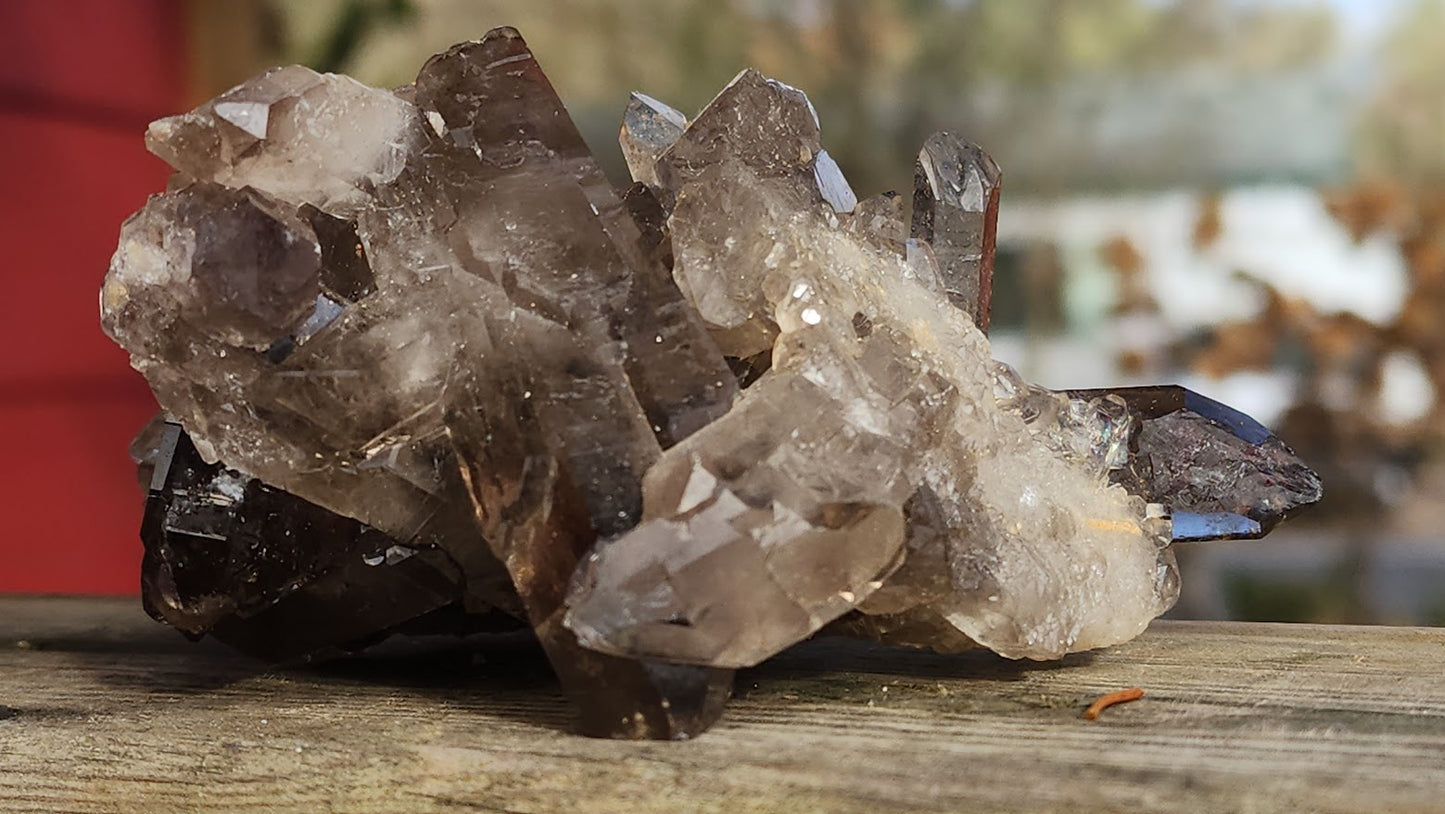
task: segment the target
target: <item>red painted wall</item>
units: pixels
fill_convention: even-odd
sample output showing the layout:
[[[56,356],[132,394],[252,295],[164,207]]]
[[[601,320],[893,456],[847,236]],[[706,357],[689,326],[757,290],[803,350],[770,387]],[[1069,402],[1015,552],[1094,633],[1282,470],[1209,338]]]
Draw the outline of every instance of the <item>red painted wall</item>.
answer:
[[[177,0],[4,0],[0,5],[0,282],[0,433],[4,464],[0,469],[0,592],[136,593],[141,545],[136,537],[143,499],[126,451],[131,436],[156,409],[145,384],[99,328],[97,295],[122,220],[164,185],[168,168],[145,151],[142,138],[146,121],[182,108],[185,83],[183,5]]]

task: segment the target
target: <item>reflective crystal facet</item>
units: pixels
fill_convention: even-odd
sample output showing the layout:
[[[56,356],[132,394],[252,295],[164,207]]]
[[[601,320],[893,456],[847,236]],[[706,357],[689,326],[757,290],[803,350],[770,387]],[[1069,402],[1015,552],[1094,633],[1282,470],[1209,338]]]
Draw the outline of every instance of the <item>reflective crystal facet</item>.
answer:
[[[147,550],[142,571],[143,599],[149,613],[193,637],[208,633],[250,654],[278,661],[298,659],[371,641],[422,616],[462,601],[462,572],[445,553],[435,548],[411,548],[353,519],[336,514],[221,465],[205,462],[178,424],[165,423],[145,462],[152,473],[142,531]],[[470,616],[456,632],[501,629],[519,624],[501,613]]]
[[[190,113],[154,121],[146,135],[147,146],[184,176],[234,187],[253,186],[283,200],[302,199],[339,217],[367,205],[366,188],[393,180],[416,145],[412,107],[392,93],[373,89],[344,76],[319,74],[299,65],[270,70],[227,92]]]
[[[1322,496],[1322,481],[1295,454],[1268,429],[1237,410],[1179,386],[1152,386],[1092,391],[1072,391],[1075,397],[1117,396],[1125,402],[1139,422],[1127,465],[1114,471],[1114,479],[1140,495],[1168,507],[1173,520],[1173,539],[1181,542],[1262,537],[1290,515],[1318,501]]]
[[[654,168],[659,156],[678,139],[688,124],[685,116],[671,107],[644,94],[634,92],[625,112],[619,139],[624,158],[635,181],[654,187],[659,183]]]
[[[942,280],[950,303],[968,313],[985,333],[988,328],[1001,174],[996,164],[982,149],[952,133],[942,132],[931,136],[920,151],[915,170],[914,203],[911,231],[912,236],[928,243],[938,261]]]
[[[676,667],[665,671],[700,707],[669,698],[649,666],[582,650],[560,621],[566,589],[578,559],[597,541],[632,528],[641,511],[640,482],[664,444],[673,443],[726,411],[737,390],[718,352],[659,264],[645,254],[642,234],[591,158],[579,133],[519,35],[503,29],[437,56],[422,69],[416,84],[418,105],[437,114],[438,131],[446,130],[432,156],[445,168],[461,235],[481,263],[468,269],[500,281],[514,310],[508,323],[498,318],[475,349],[482,364],[452,385],[447,425],[484,534],[511,573],[525,607],[565,686],[580,700],[587,730],[610,734],[693,734],[719,715],[732,678],[725,672]],[[636,687],[632,697],[598,694],[597,685]]]

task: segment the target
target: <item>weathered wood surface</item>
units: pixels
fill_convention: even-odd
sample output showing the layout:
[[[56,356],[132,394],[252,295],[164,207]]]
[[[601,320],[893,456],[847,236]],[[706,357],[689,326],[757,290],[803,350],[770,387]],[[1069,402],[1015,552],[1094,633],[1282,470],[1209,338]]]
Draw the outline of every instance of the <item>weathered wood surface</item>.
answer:
[[[691,743],[605,742],[568,735],[568,712],[536,649],[522,640],[467,647],[395,646],[368,658],[307,670],[271,671],[207,643],[194,645],[144,618],[131,600],[0,598],[0,811],[346,811],[793,812],[956,811],[1437,812],[1445,810],[1445,630],[1160,622],[1135,643],[1057,665],[1018,664],[981,653],[946,657],[833,641],[812,642],[740,677],[738,697],[720,726]],[[1095,695],[1135,684],[1147,690],[1143,700],[1109,709],[1094,723],[1079,716]]]

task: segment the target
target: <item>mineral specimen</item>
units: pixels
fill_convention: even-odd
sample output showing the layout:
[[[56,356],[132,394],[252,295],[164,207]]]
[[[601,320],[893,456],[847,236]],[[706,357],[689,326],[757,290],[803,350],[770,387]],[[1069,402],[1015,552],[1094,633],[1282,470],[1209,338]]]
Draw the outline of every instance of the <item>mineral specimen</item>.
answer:
[[[263,657],[292,661],[360,647],[394,631],[532,626],[591,735],[688,738],[721,715],[734,668],[754,664],[822,629],[949,651],[981,644],[1007,656],[1045,659],[1127,640],[1173,603],[1179,590],[1172,541],[1259,535],[1321,494],[1318,479],[1278,440],[1240,414],[1177,388],[1057,393],[1029,385],[991,358],[986,337],[1001,173],[981,149],[948,132],[930,138],[919,155],[910,225],[895,193],[859,200],[820,142],[818,117],[801,91],[745,70],[693,119],[638,93],[625,110],[620,142],[635,184],[619,194],[607,182],[520,35],[505,27],[432,58],[410,86],[392,93],[295,66],[264,73],[189,113],[153,123],[146,142],[178,171],[171,185],[126,222],[101,294],[102,323],[148,380],[171,420],[152,424],[133,447],[148,484],[143,590],[149,612],[193,637],[208,633]]]

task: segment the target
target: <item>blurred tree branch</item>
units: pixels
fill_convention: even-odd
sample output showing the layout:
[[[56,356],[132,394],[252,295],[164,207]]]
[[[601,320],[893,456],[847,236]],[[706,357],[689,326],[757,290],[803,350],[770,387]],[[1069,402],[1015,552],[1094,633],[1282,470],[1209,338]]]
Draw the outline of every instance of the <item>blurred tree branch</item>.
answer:
[[[324,72],[342,72],[347,68],[358,49],[372,31],[386,25],[405,23],[415,15],[416,10],[411,0],[347,0],[336,15],[336,20],[321,42],[316,55],[306,62],[316,70]]]

